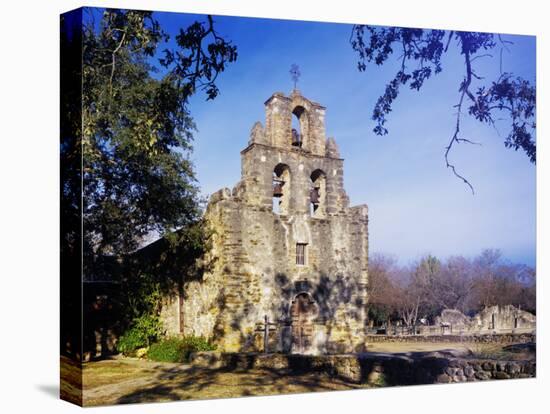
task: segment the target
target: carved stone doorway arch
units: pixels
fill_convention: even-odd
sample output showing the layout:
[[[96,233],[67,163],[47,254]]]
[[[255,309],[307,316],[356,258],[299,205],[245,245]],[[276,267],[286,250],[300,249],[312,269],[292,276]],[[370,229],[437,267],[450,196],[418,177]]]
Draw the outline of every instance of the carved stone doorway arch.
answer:
[[[306,354],[312,351],[314,328],[313,320],[318,315],[318,306],[309,293],[305,292],[297,294],[292,302],[290,311],[292,323],[292,345],[291,352],[294,353]]]

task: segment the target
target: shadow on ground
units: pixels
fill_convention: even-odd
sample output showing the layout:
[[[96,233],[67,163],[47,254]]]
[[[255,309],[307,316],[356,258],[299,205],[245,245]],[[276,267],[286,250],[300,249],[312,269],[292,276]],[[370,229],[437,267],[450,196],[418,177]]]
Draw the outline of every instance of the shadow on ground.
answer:
[[[329,376],[321,372],[306,372],[294,370],[266,369],[245,369],[233,367],[218,369],[191,367],[183,371],[176,369],[162,369],[156,377],[157,384],[140,389],[120,397],[112,402],[119,404],[161,401],[172,401],[192,399],[205,399],[278,394],[341,390],[361,388],[360,385]]]
[[[87,406],[238,397],[260,395],[271,395],[407,385],[534,377],[536,373],[536,363],[532,352],[528,360],[499,360],[500,354],[491,359],[485,355],[483,359],[476,355],[450,349],[430,352],[376,353],[313,356],[280,354],[256,354],[246,353],[224,354],[205,353],[202,365],[197,358],[192,365],[162,363],[133,359],[108,360],[84,364],[84,405]],[[535,345],[513,349],[523,357],[525,352],[534,351]]]

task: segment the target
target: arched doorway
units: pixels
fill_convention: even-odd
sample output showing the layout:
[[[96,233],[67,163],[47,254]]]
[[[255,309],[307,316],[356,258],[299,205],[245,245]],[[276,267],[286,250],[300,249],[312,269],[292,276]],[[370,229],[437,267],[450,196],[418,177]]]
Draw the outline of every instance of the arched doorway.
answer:
[[[297,295],[292,302],[291,308],[292,330],[292,353],[308,353],[311,349],[313,341],[313,336],[314,330],[313,319],[317,316],[318,310],[317,304],[308,293],[302,292]]]

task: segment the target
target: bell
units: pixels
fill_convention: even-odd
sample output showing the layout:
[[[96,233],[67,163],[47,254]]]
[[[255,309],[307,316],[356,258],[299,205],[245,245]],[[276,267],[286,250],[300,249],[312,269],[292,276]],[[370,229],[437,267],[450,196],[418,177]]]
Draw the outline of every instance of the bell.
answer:
[[[319,189],[317,188],[312,188],[310,192],[310,199],[313,204],[318,204],[319,202],[320,195],[319,194]]]
[[[292,145],[295,146],[301,147],[302,143],[301,142],[301,137],[297,130],[293,128],[292,131]]]
[[[282,184],[279,182],[275,182],[273,185],[273,197],[282,197],[283,195]]]

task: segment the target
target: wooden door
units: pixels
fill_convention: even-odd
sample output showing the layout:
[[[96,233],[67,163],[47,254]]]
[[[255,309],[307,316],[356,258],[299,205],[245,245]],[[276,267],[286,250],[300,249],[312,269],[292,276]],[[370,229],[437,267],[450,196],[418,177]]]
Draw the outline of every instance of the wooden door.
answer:
[[[309,294],[305,293],[301,293],[293,300],[291,308],[292,330],[292,351],[298,353],[306,353],[311,349],[313,336],[313,323],[312,321],[316,313],[316,307],[315,303]]]

